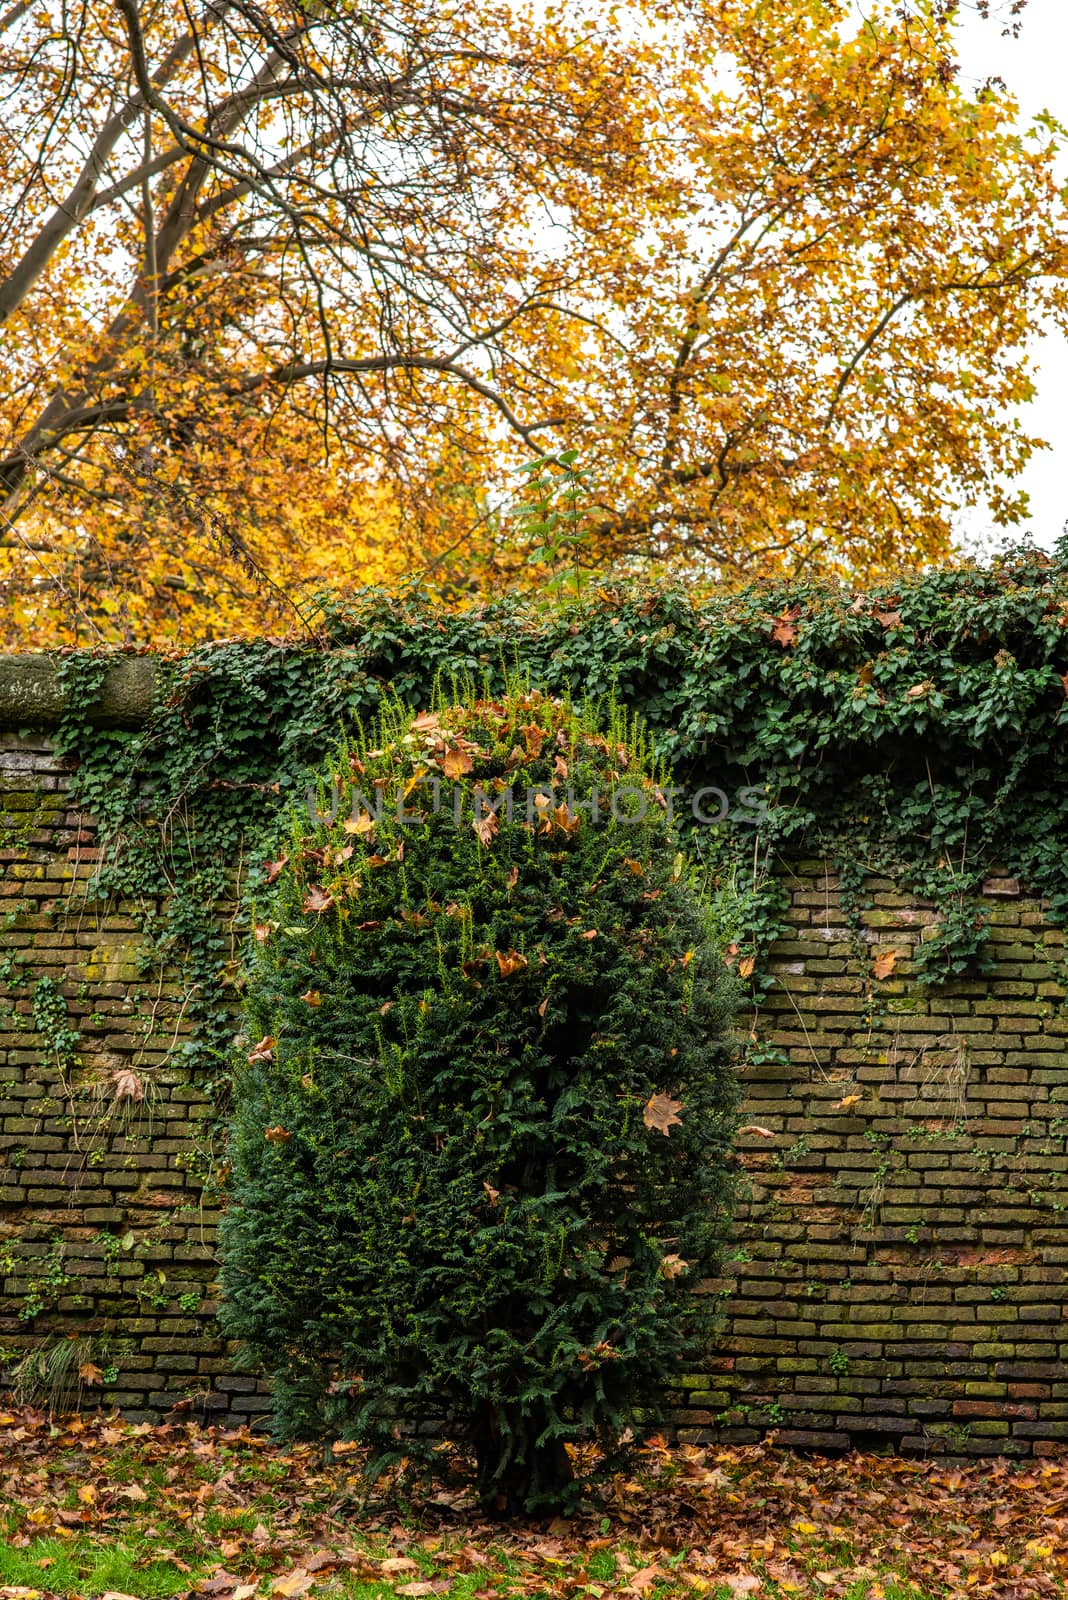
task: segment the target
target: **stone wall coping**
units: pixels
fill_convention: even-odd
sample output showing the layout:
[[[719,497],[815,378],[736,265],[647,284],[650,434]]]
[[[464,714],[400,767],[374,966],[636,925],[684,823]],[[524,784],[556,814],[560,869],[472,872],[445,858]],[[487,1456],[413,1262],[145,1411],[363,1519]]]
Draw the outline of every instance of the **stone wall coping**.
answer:
[[[27,653],[23,654],[0,654],[0,732],[52,727],[62,719],[68,700],[60,678],[62,655],[54,653]],[[129,655],[116,653],[107,668],[97,705],[86,712],[87,720],[97,726],[139,727],[148,721],[153,707],[157,669],[157,659],[151,655]]]

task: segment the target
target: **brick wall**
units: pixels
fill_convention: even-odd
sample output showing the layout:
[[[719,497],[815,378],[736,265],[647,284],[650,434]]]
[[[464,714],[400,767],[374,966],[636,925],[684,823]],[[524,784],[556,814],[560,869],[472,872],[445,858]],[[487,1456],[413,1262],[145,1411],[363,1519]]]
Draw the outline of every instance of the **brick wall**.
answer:
[[[910,977],[909,953],[935,921],[934,910],[869,879],[859,929],[851,928],[824,862],[799,861],[789,869],[792,934],[778,945],[772,966],[780,982],[755,1024],[759,1060],[745,1069],[748,1132],[741,1141],[748,1186],[724,1281],[726,1321],[719,1351],[679,1386],[678,1430],[683,1438],[752,1440],[771,1427],[797,1446],[891,1445],[905,1452],[1053,1454],[1068,1437],[1068,1398],[1061,1284],[1068,1251],[1068,1063],[1062,934],[1044,923],[1041,906],[1007,878],[987,884],[996,971],[925,994]],[[89,1401],[100,1395],[138,1414],[180,1405],[246,1417],[266,1407],[255,1379],[236,1371],[212,1321],[217,1210],[203,1184],[217,1138],[208,1102],[182,1074],[180,1044],[186,1034],[181,987],[141,960],[136,907],[91,905],[85,896],[95,857],[92,820],[72,809],[47,735],[0,735],[0,1347],[3,1367],[58,1384],[63,1368]]]

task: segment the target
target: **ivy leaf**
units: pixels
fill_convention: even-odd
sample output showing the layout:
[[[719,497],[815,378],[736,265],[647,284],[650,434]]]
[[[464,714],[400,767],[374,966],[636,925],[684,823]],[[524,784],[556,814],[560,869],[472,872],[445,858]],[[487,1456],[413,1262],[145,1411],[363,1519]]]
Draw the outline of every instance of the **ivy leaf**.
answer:
[[[675,1100],[668,1095],[657,1093],[650,1098],[643,1110],[643,1122],[648,1129],[658,1131],[667,1136],[672,1126],[681,1125],[681,1118],[678,1114],[683,1108],[683,1103]]]

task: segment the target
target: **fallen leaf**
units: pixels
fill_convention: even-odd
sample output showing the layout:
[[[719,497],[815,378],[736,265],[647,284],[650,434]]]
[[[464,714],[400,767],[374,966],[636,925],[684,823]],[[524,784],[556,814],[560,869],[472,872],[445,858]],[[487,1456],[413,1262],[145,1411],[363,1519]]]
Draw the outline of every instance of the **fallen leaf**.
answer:
[[[78,1367],[78,1374],[80,1381],[89,1385],[101,1385],[103,1381],[103,1371],[95,1364],[86,1360]]]
[[[144,1084],[137,1073],[130,1069],[124,1069],[115,1073],[113,1080],[114,1097],[116,1101],[129,1100],[136,1103],[144,1102],[145,1094]]]
[[[755,965],[755,958],[751,956],[746,956],[739,961],[737,970],[740,977],[747,979],[752,976]]]
[[[758,1125],[744,1125],[737,1130],[740,1135],[751,1135],[766,1139],[775,1138],[775,1133],[771,1129]]]
[[[496,951],[495,955],[501,977],[506,978],[517,972],[525,970],[528,966],[528,960],[523,954],[512,949],[506,952]]]
[[[313,1575],[303,1567],[297,1567],[283,1577],[276,1578],[272,1583],[270,1593],[282,1596],[284,1600],[293,1600],[294,1597],[303,1595],[311,1588],[315,1580]]]
[[[343,827],[344,832],[351,835],[363,835],[372,832],[375,826],[375,819],[367,813],[362,812],[355,817],[351,817],[344,822]]]
[[[885,950],[876,955],[873,968],[875,978],[880,980],[888,977],[893,971],[901,953],[896,950]]]
[[[322,1004],[322,997],[319,991],[309,990],[300,996],[301,1000],[310,1006],[317,1007]]]
[[[249,1064],[256,1064],[260,1062],[270,1062],[273,1058],[273,1051],[277,1041],[274,1036],[264,1036],[253,1048],[247,1058]]]
[[[663,1257],[660,1266],[661,1275],[666,1279],[671,1280],[681,1276],[689,1270],[689,1263],[676,1253],[672,1253]]]
[[[268,861],[264,866],[265,881],[269,884],[274,883],[282,873],[289,860],[288,856],[284,855],[276,860]]]
[[[466,751],[449,749],[441,760],[441,768],[447,778],[456,779],[471,772],[473,768],[473,762],[471,757]]]
[[[302,902],[302,911],[306,914],[313,914],[320,915],[335,904],[334,896],[320,886],[312,884]]]
[[[473,821],[471,825],[483,847],[488,847],[499,830],[499,820],[496,812],[491,811]]]
[[[267,1128],[264,1135],[265,1141],[280,1144],[289,1142],[292,1136],[290,1132],[280,1125],[275,1125]]]
[[[632,1575],[625,1591],[639,1593],[648,1588],[659,1578],[666,1575],[663,1568],[658,1564],[652,1564],[637,1571]]]
[[[842,1098],[838,1103],[840,1108],[847,1109],[861,1102],[863,1097],[861,1094],[850,1094]]]
[[[664,1094],[654,1094],[649,1100],[643,1110],[643,1121],[646,1127],[668,1136],[671,1126],[681,1125],[681,1118],[678,1114],[683,1108],[683,1104]]]

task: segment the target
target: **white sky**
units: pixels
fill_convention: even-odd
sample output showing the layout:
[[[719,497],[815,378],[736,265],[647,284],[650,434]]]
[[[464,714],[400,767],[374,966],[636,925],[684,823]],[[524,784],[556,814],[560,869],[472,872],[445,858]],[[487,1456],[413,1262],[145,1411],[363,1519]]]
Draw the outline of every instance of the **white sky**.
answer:
[[[962,85],[978,85],[993,75],[1001,78],[1020,105],[1020,120],[1026,127],[1040,110],[1047,109],[1063,124],[1068,125],[1068,0],[1028,0],[1018,39],[1004,37],[998,20],[983,21],[973,13],[965,13],[958,29]],[[1014,481],[1029,492],[1031,504],[1030,532],[1036,543],[1049,550],[1068,520],[1068,339],[1054,331],[1036,342],[1039,367],[1036,399],[1024,409],[1022,420],[1029,431],[1047,440],[1053,448],[1035,453],[1023,477]],[[990,526],[989,520],[974,512],[960,528],[968,542],[982,538]],[[1060,170],[1068,180],[1068,152]],[[995,541],[1002,543],[1007,535],[998,529]]]

